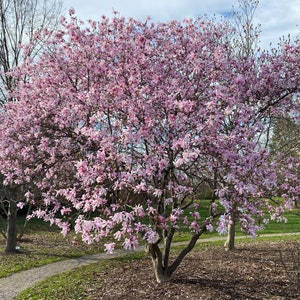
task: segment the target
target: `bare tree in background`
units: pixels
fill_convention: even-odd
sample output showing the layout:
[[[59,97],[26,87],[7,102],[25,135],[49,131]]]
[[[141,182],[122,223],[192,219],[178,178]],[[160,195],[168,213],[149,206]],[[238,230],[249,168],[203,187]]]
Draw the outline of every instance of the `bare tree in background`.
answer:
[[[300,157],[300,123],[295,121],[288,114],[284,117],[278,117],[275,121],[270,147],[272,152],[275,154],[281,152],[286,156],[293,157]]]
[[[235,54],[241,57],[254,57],[259,49],[259,37],[261,32],[260,25],[261,24],[255,25],[254,18],[256,10],[259,4],[259,0],[238,0],[239,5],[238,9],[232,11],[231,18],[231,25],[236,29],[235,34],[233,38],[233,45]]]
[[[0,0],[0,20],[1,24],[0,31],[0,80],[1,84],[0,89],[0,105],[10,100],[7,97],[7,90],[13,89],[13,85],[12,78],[6,73],[14,67],[19,65],[23,60],[22,53],[22,49],[20,46],[32,41],[37,31],[42,30],[46,28],[50,29],[54,29],[58,26],[59,20],[62,10],[62,2],[59,0]],[[36,56],[43,46],[45,41],[42,40],[36,41],[36,43],[26,55]]]
[[[9,73],[11,69],[21,64],[24,58],[24,52],[21,46],[33,41],[36,43],[31,44],[30,51],[26,51],[26,55],[32,57],[37,56],[45,44],[45,40],[35,39],[35,34],[44,29],[55,30],[58,26],[59,22],[59,18],[62,12],[62,4],[61,0],[0,0],[0,106],[13,99],[9,97],[9,92],[14,89],[15,84]],[[2,211],[7,217],[2,234],[6,239],[6,247],[5,252],[12,253],[16,252],[17,240],[18,236],[17,229],[17,201],[24,197],[24,192],[22,187],[17,185],[13,186],[7,186],[3,185],[3,176],[0,174],[1,185],[0,190],[0,207]]]

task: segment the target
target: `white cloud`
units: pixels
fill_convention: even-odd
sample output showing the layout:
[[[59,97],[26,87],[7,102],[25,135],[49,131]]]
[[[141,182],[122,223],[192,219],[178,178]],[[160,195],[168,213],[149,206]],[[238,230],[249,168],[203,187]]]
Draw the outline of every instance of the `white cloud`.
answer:
[[[262,27],[262,39],[263,43],[272,42],[275,47],[276,43],[280,40],[278,39],[283,36],[287,37],[289,33],[293,39],[296,35],[300,33],[300,31],[297,25],[300,24],[300,4],[299,0],[278,1],[268,0],[261,0],[261,1],[256,12],[256,22],[260,23]]]

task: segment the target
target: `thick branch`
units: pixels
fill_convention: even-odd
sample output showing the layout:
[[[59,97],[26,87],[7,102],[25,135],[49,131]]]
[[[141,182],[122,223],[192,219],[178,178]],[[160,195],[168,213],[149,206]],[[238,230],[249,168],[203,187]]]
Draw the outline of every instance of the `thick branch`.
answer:
[[[206,224],[204,224],[201,229],[198,233],[194,234],[187,246],[183,249],[172,264],[168,269],[167,272],[168,276],[171,276],[178,267],[184,258],[194,247],[196,243],[199,238],[206,230]]]
[[[172,227],[168,233],[168,234],[164,241],[164,266],[167,270],[168,269],[168,265],[170,253],[172,240],[175,232],[175,228]]]

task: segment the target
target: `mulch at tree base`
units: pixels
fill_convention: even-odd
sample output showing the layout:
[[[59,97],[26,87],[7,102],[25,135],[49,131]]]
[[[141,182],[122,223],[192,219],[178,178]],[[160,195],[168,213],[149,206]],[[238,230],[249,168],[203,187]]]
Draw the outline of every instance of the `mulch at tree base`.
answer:
[[[253,299],[279,300],[284,299],[299,299],[298,295],[296,274],[295,269],[299,270],[300,262],[300,245],[296,243],[253,243],[249,244],[239,244],[236,250],[227,252],[222,248],[218,247],[207,250],[193,250],[184,260],[170,282],[160,284],[156,283],[150,259],[136,260],[122,264],[118,267],[108,269],[100,274],[95,274],[95,279],[100,278],[104,279],[104,283],[101,287],[88,290],[84,293],[92,299],[117,299],[121,300],[150,299],[181,299],[198,300]]]

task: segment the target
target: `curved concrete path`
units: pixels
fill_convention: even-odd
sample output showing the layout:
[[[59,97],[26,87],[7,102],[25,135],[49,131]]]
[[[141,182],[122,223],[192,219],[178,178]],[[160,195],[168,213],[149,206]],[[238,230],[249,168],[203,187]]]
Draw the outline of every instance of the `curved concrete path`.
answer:
[[[114,258],[125,255],[129,253],[129,251],[121,250],[116,250],[113,254],[109,254],[103,253],[80,257],[79,258],[63,260],[61,261],[33,268],[28,270],[22,271],[0,279],[0,300],[11,300],[24,290],[31,287],[35,285],[46,278],[69,270],[77,267],[100,261]],[[199,239],[197,243],[214,241],[221,240],[225,240],[227,237],[214,237],[212,238]],[[276,236],[292,235],[296,235],[300,234],[300,233],[274,234],[270,234],[260,235],[261,237]],[[183,245],[187,242],[180,242],[178,243],[174,243],[174,246],[179,245]],[[245,236],[236,236],[237,239],[241,238],[245,238]],[[136,250],[141,252],[142,247]]]

